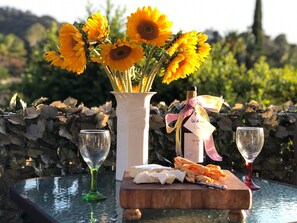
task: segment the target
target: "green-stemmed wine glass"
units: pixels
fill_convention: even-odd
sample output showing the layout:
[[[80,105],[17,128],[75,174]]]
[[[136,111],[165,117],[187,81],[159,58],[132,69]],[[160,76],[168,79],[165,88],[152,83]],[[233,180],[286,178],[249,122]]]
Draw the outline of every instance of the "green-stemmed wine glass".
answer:
[[[105,196],[98,192],[97,187],[97,179],[98,171],[100,167],[106,158],[109,152],[110,148],[110,134],[109,130],[85,129],[87,130],[81,130],[79,134],[79,147],[80,153],[84,160],[87,164],[90,169],[91,178],[91,182],[90,191],[82,197],[82,200],[88,202],[94,202],[102,200],[106,198]]]

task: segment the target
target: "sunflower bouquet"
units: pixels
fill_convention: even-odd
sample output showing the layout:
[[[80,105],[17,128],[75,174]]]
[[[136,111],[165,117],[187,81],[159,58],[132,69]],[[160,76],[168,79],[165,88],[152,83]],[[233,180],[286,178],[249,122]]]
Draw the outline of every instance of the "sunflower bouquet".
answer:
[[[123,39],[119,39],[115,42],[112,42],[109,37],[110,30],[107,18],[99,13],[94,14],[89,17],[85,23],[63,24],[59,30],[59,35],[57,40],[58,44],[56,51],[49,51],[45,53],[45,58],[51,65],[60,67],[69,71],[81,74],[85,71],[87,64],[91,62],[101,64],[105,71],[115,92],[149,92],[156,75],[161,75],[163,83],[167,84],[180,78],[184,78],[196,71],[205,60],[211,49],[210,45],[206,43],[207,35],[201,32],[193,31],[183,33],[182,30],[174,35],[171,30],[172,24],[168,19],[166,15],[162,14],[158,9],[149,7],[138,8],[136,12],[127,17],[126,28],[126,34]]]

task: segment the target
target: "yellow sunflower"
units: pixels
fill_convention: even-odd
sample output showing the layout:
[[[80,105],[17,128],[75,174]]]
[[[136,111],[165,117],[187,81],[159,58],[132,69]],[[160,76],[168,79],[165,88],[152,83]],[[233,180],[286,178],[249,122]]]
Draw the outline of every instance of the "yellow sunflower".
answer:
[[[160,11],[156,8],[152,9],[149,5],[148,7],[143,7],[142,9],[138,8],[136,12],[127,17],[127,21],[126,25],[127,31],[127,35],[133,40],[143,43],[150,44],[154,45],[158,47],[165,45],[165,41],[168,40],[172,32],[171,30],[172,22],[168,21],[166,15],[160,13]]]
[[[196,31],[193,31],[182,34],[167,50],[167,54],[172,55],[176,52],[179,52],[188,50],[192,50],[196,49],[196,46],[198,42],[197,33]]]
[[[206,42],[208,38],[208,36],[207,35],[203,33],[199,33],[197,36],[198,40],[197,41],[197,52],[199,59],[201,63],[205,61],[205,58],[209,55],[211,48],[211,46],[207,43]]]
[[[132,92],[140,92],[140,86],[138,83],[137,85],[133,85],[132,88]]]
[[[46,52],[44,57],[46,61],[51,62],[51,65],[61,67],[63,69],[65,68],[64,61],[64,60],[61,56],[61,55],[54,51],[50,51]]]
[[[102,63],[108,66],[112,69],[114,69],[122,72],[127,70],[135,64],[140,62],[144,55],[143,49],[140,45],[130,41],[125,40],[127,39],[121,40],[120,39],[114,44],[102,44],[99,46],[103,49],[101,51]]]
[[[82,36],[82,35],[78,29],[73,25],[66,23],[60,28],[59,33],[58,41],[60,48],[61,57],[64,59],[64,63],[65,67],[68,71],[75,72],[79,74],[83,73],[86,67],[86,60],[87,62],[86,55],[85,43]]]
[[[184,78],[196,71],[197,66],[198,56],[195,52],[191,51],[188,51],[177,54],[177,55],[171,62],[166,70],[165,74],[163,78],[162,82],[168,84],[171,82],[180,78]]]
[[[109,33],[109,30],[108,21],[106,17],[101,15],[100,13],[96,13],[89,17],[82,30],[88,34],[88,40],[91,41],[97,41],[101,42],[105,39],[106,39]]]

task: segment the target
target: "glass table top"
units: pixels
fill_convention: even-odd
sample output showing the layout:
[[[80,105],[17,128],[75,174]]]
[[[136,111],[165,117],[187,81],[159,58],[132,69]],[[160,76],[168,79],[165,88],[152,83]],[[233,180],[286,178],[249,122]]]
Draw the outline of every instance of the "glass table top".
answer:
[[[14,192],[19,194],[33,205],[39,208],[51,218],[53,222],[70,223],[75,222],[79,223],[88,222],[130,222],[123,219],[123,210],[119,205],[119,193],[121,182],[115,180],[115,176],[112,172],[111,174],[99,174],[98,179],[98,190],[108,198],[101,202],[94,204],[89,204],[84,202],[80,199],[82,195],[87,192],[90,182],[89,176],[83,175],[56,177],[50,177],[30,179],[25,180],[18,183],[14,186]],[[245,222],[292,222],[297,221],[297,187],[280,183],[254,178],[255,182],[262,187],[260,190],[252,193],[253,199],[252,208],[247,211],[247,217]],[[146,209],[141,211],[143,216],[139,222],[182,222],[228,222],[228,210],[192,210],[172,209],[160,210]]]

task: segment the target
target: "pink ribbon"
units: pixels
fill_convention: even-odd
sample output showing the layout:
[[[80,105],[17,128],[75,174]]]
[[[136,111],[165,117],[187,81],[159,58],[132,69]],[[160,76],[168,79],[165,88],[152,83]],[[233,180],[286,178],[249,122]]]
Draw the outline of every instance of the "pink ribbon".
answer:
[[[195,111],[201,115],[205,119],[209,122],[209,118],[207,113],[205,109],[214,112],[219,112],[223,102],[222,98],[206,95],[201,95],[203,96],[198,96],[194,98],[189,99],[188,103],[185,106],[178,114],[170,114],[170,113],[165,116],[166,128],[167,132],[170,133],[176,129],[176,156],[182,156],[181,145],[181,133],[182,123],[185,118],[193,114]],[[210,134],[208,139],[203,140],[205,148],[207,154],[212,160],[217,161],[222,161],[222,157],[218,153],[216,149],[214,144],[214,140],[212,134]],[[175,126],[173,128],[168,125],[176,120]]]

